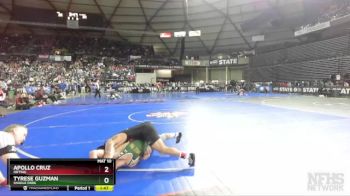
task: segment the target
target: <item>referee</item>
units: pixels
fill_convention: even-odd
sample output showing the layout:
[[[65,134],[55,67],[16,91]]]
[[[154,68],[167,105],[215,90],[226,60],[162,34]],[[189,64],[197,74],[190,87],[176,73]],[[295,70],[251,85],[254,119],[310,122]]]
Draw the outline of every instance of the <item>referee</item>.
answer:
[[[95,96],[94,97],[96,98],[98,94],[99,98],[101,98],[100,87],[99,80],[96,80],[95,85]]]

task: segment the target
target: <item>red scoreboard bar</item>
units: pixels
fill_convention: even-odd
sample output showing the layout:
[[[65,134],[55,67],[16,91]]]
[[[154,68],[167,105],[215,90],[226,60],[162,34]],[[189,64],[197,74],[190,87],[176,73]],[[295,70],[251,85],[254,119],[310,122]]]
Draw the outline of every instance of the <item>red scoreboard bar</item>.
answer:
[[[8,180],[11,190],[44,190],[42,191],[54,190],[58,191],[63,190],[67,191],[71,190],[80,191],[91,191],[95,190],[106,191],[112,190],[116,180],[115,173],[115,159],[8,159]]]

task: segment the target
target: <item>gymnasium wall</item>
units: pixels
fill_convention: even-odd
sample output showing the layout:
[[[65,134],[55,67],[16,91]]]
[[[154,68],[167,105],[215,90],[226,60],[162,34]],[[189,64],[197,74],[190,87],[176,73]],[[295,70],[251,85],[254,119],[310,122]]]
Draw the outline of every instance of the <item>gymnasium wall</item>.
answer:
[[[226,67],[209,67],[208,70],[208,81],[217,80],[221,83],[225,83],[226,79]],[[189,68],[187,67],[184,72],[187,74],[191,75],[192,73],[193,82],[197,82],[201,80],[206,82],[206,68],[204,67]],[[243,67],[228,67],[227,79],[228,81],[233,80],[242,80],[243,78]]]

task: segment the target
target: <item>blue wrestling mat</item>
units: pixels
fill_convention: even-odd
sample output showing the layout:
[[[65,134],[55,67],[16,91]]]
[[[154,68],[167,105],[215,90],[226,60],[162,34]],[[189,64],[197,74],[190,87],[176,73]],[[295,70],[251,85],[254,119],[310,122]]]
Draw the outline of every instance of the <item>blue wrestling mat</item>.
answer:
[[[243,151],[251,154],[254,150],[248,147],[254,145],[264,146],[264,143],[255,142],[260,139],[271,142],[274,133],[277,138],[280,132],[273,133],[268,131],[283,130],[283,121],[298,123],[322,122],[331,120],[335,121],[345,119],[341,117],[272,107],[260,104],[244,102],[245,100],[256,96],[263,96],[272,97],[278,95],[253,94],[245,97],[241,97],[227,93],[205,93],[201,94],[187,93],[172,93],[174,94],[144,95],[124,95],[128,97],[114,103],[109,103],[105,100],[97,100],[91,96],[81,97],[67,100],[64,105],[50,105],[8,115],[0,119],[0,125],[1,129],[12,123],[19,123],[27,125],[29,129],[27,140],[21,148],[24,152],[19,156],[29,158],[37,157],[44,158],[88,158],[89,151],[103,144],[105,140],[122,130],[142,122],[148,121],[152,122],[160,133],[183,131],[182,141],[177,145],[173,139],[166,142],[169,146],[176,147],[187,152],[196,152],[196,168],[176,171],[151,171],[155,169],[188,168],[187,161],[153,152],[151,158],[140,163],[137,168],[151,169],[148,171],[118,171],[116,183],[112,195],[160,195],[190,193],[195,190],[203,190],[218,187],[214,195],[230,195],[243,192],[233,185],[229,184],[231,178],[222,176],[226,173],[234,178],[235,171],[226,168],[234,168],[244,162],[245,158],[241,156]],[[0,195],[79,195],[83,192],[12,192],[5,188],[0,188]],[[216,148],[225,151],[225,156],[220,156],[220,160],[225,171],[216,171],[217,164],[210,158]],[[2,172],[6,174],[6,169],[3,163],[0,167]],[[98,194],[97,192],[84,192],[83,194],[93,195]],[[265,128],[271,126],[276,126],[276,122],[281,127]],[[337,131],[345,130],[344,124]],[[260,132],[258,127],[265,127]],[[282,140],[287,138],[281,135]]]

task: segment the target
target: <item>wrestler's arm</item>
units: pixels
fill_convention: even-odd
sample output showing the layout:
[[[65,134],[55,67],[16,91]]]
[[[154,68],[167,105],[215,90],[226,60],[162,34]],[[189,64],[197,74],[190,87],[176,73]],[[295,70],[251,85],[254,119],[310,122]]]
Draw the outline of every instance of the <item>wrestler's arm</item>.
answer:
[[[7,164],[7,160],[10,159],[15,159],[19,158],[19,157],[17,153],[7,153],[1,156],[2,163],[3,162],[6,166]]]
[[[124,133],[120,133],[107,140],[107,142],[105,144],[105,151],[104,158],[113,158],[114,155],[119,155],[121,151],[120,147],[119,149],[118,147],[124,143],[125,143],[127,139],[127,135]]]
[[[127,160],[125,159],[117,159],[116,162],[116,167],[115,165],[117,171],[118,167],[119,168],[124,166],[127,165]]]
[[[142,160],[145,160],[149,158],[152,152],[152,150],[150,146],[147,146],[146,152],[145,150],[143,157],[142,156]]]
[[[7,154],[3,154],[1,157],[2,162],[6,165],[7,165],[7,160],[11,158],[11,159],[14,158],[19,158],[18,154],[16,153],[5,153]],[[6,184],[6,179],[1,172],[0,170],[0,186],[5,186]]]

